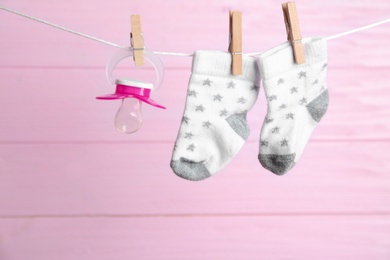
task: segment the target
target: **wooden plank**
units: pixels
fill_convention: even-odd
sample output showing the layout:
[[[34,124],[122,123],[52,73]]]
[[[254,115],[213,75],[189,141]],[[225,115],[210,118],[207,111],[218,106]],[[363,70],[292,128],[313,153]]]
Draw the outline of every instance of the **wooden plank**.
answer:
[[[310,143],[299,163],[289,173],[282,177],[277,176],[263,169],[257,159],[258,147],[257,143],[248,143],[234,160],[223,170],[208,180],[195,183],[181,179],[173,173],[169,166],[173,146],[173,142],[164,144],[126,142],[114,144],[81,144],[25,145],[0,145],[0,216],[29,215],[144,215],[206,214],[295,214],[390,213],[390,155],[387,151],[389,146],[389,142],[368,142]]]
[[[380,216],[318,216],[310,217],[306,216],[234,217],[216,217],[162,218],[117,218],[43,219],[0,219],[0,234],[1,240],[0,255],[2,259],[20,260],[29,259],[33,260],[48,259],[68,260],[75,259],[81,260],[90,259],[108,260],[127,259],[156,259],[160,260],[187,259],[287,259],[328,259],[337,260],[354,259],[358,260],[375,259],[388,259],[390,255],[390,221],[388,217]]]
[[[119,101],[106,101],[96,100],[95,96],[113,92],[115,88],[107,83],[103,69],[90,70],[82,69],[36,69],[32,70],[2,69],[0,73],[0,143],[39,142],[54,142],[75,141],[79,142],[116,141],[159,141],[166,142],[175,140],[183,112],[187,93],[188,81],[191,71],[183,69],[167,70],[164,84],[158,92],[152,93],[152,98],[163,105],[167,106],[167,110],[158,109],[147,105],[143,106],[144,125],[140,131],[132,135],[124,135],[116,131],[113,125],[115,114],[119,106]],[[375,140],[390,139],[390,111],[388,107],[388,98],[390,91],[388,76],[389,69],[368,69],[364,68],[344,69],[329,68],[328,84],[330,92],[330,108],[313,136],[313,140],[348,140],[365,139]],[[248,119],[251,130],[250,141],[257,142],[264,117],[266,113],[266,102],[263,88],[261,88],[258,101],[248,115]],[[115,70],[114,74],[121,77],[133,77],[143,80],[154,80],[155,74],[153,70],[123,69]]]
[[[164,87],[152,98],[168,106],[168,112],[145,106],[143,131],[129,137],[114,131],[112,121],[118,104],[93,100],[94,96],[113,91],[104,79],[104,65],[116,50],[1,11],[0,20],[0,86],[0,259],[81,259],[363,259],[390,259],[390,253],[390,160],[389,156],[390,111],[388,107],[390,55],[388,25],[329,42],[329,83],[331,103],[328,113],[317,129],[297,166],[285,176],[279,177],[264,170],[257,161],[258,138],[266,107],[263,90],[249,118],[252,131],[248,143],[228,167],[209,180],[194,183],[175,177],[168,165],[183,110],[191,64],[191,58],[162,57],[167,70]],[[150,9],[152,1],[142,0],[109,2],[67,1],[58,2],[42,0],[39,5],[22,2],[3,2],[7,6],[79,31],[123,45],[129,45],[129,11],[142,14],[146,48],[158,51],[192,52],[196,49],[226,49],[226,15],[231,6],[222,6],[220,2],[167,0],[156,9]],[[386,0],[363,0],[353,4],[332,0],[324,2],[303,1],[299,10],[301,30],[304,35],[331,35],[384,19],[390,11],[390,2]],[[264,51],[284,41],[285,34],[278,4],[270,0],[258,2],[243,1],[238,8],[245,14],[243,47],[245,52]],[[125,60],[115,72],[120,76],[129,74],[141,79],[151,79],[152,70],[131,70]]]
[[[142,15],[145,43],[147,48],[158,51],[192,52],[197,49],[213,49],[226,50],[228,27],[226,20],[227,12],[233,7],[238,7],[245,15],[245,22],[243,26],[243,40],[244,52],[264,51],[280,43],[285,41],[284,25],[280,10],[280,4],[270,0],[265,0],[260,2],[246,1],[237,6],[223,5],[219,2],[197,1],[183,1],[167,0],[164,5],[154,9],[150,7],[153,2],[141,0],[125,1],[117,1],[115,5],[103,2],[90,4],[89,0],[83,3],[73,0],[54,3],[47,0],[42,0],[39,5],[32,5],[27,2],[5,2],[4,5],[41,18],[118,44],[129,45],[129,29],[128,20],[129,12],[136,12]],[[0,19],[0,47],[3,51],[0,66],[100,66],[105,62],[115,49],[111,47],[72,35],[49,27],[2,11]],[[300,2],[299,14],[302,33],[306,36],[315,35],[332,35],[359,27],[387,18],[390,11],[390,2],[386,0],[363,0],[353,4],[335,0],[323,2],[311,1]],[[389,58],[390,53],[389,45],[390,33],[388,24],[380,27],[332,41],[330,45],[330,53],[336,66],[390,66]],[[187,65],[186,58],[171,57],[165,59],[167,66]]]

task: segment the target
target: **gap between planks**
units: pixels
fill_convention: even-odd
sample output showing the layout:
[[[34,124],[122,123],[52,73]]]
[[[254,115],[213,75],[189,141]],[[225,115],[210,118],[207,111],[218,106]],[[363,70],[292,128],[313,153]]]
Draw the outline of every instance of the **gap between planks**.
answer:
[[[42,70],[40,69],[49,70],[105,70],[106,66],[38,66],[22,66],[24,65],[8,66],[0,65],[0,69],[9,69],[32,70]],[[370,71],[374,71],[380,69],[385,69],[390,68],[390,66],[386,65],[385,66],[381,65],[375,66],[370,65],[366,66],[362,65],[354,65],[353,67],[350,65],[332,65],[331,68],[333,70],[341,69],[339,70],[351,70],[351,68],[356,69],[364,69]],[[190,66],[164,66],[164,69],[167,70],[191,71],[192,67]],[[139,68],[135,67],[132,67],[131,70],[147,70],[154,71],[154,67],[143,67]],[[127,68],[122,66],[118,66],[115,70],[126,70],[130,68]]]
[[[143,140],[115,140],[110,141],[106,140],[93,140],[83,141],[79,140],[69,141],[51,141],[39,140],[37,141],[0,141],[0,145],[66,145],[83,144],[90,145],[113,144],[120,144],[124,145],[133,144],[171,144],[176,140],[160,140],[156,141],[156,140],[151,141]],[[338,139],[334,138],[330,139],[316,139],[314,138],[310,140],[310,143],[385,143],[390,142],[390,138],[365,138],[357,139],[359,138],[349,139],[341,139],[343,138]],[[247,140],[246,143],[249,144],[258,143],[258,140]]]
[[[351,216],[361,217],[370,216],[390,216],[390,211],[376,211],[372,212],[280,212],[258,213],[217,213],[181,214],[58,214],[60,215],[52,214],[42,214],[20,215],[8,215],[0,216],[0,219],[64,219],[101,218],[172,218],[209,218],[232,217],[317,217],[326,216],[330,217]]]

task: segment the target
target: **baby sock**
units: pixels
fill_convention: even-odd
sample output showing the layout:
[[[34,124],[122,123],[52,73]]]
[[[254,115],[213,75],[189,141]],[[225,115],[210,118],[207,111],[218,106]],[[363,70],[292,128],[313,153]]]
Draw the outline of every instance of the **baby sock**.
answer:
[[[327,41],[323,38],[307,38],[303,40],[305,52],[305,63],[299,65],[294,62],[293,53],[290,43],[287,42],[272,49],[260,55],[258,62],[266,96],[268,101],[268,108],[261,132],[259,154],[258,158],[263,167],[280,176],[291,169],[299,159],[314,129],[325,113],[327,109],[329,100],[326,82],[327,58]]]
[[[259,75],[255,58],[243,56],[243,75],[235,76],[231,75],[231,53],[216,51],[196,51],[193,59],[192,74],[190,78],[187,94],[185,109],[174,149],[170,166],[177,175],[185,179],[196,181],[209,177],[227,165],[235,156],[244,144],[249,134],[249,127],[246,120],[247,113],[253,106],[257,98],[259,89],[258,85]]]

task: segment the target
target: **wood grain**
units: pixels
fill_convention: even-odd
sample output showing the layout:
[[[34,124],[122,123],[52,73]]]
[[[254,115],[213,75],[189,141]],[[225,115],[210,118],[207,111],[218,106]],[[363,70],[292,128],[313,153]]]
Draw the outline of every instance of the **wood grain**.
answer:
[[[4,260],[181,259],[322,259],[390,260],[390,119],[389,97],[390,93],[390,35],[389,24],[328,42],[329,49],[328,84],[330,95],[330,108],[314,133],[302,157],[293,170],[283,177],[276,176],[261,167],[257,159],[259,133],[267,109],[263,88],[255,106],[248,115],[251,132],[248,142],[234,160],[223,170],[208,180],[195,183],[177,178],[169,167],[170,156],[183,112],[192,62],[191,58],[161,56],[166,70],[164,86],[151,97],[169,108],[165,111],[143,105],[144,124],[142,130],[132,135],[123,135],[114,130],[113,119],[119,102],[98,101],[93,97],[114,91],[105,78],[105,65],[117,49],[72,35],[0,10],[0,259]],[[128,47],[130,27],[128,21],[131,14],[140,13],[146,47],[154,51],[170,51],[190,53],[197,49],[227,50],[229,26],[227,19],[228,10],[240,10],[243,14],[243,52],[262,52],[285,41],[285,28],[280,3],[271,0],[255,1],[180,1],[176,0],[89,1],[18,1],[4,0],[1,4],[72,29]],[[297,0],[302,37],[317,35],[328,36],[369,24],[389,17],[390,4],[388,0],[339,1]],[[155,79],[151,65],[139,69],[129,60],[124,60],[115,71],[115,77],[131,77],[148,81]]]
[[[105,215],[167,215],[184,214],[188,215],[217,214],[310,214],[390,213],[390,184],[388,170],[390,166],[389,143],[367,143],[361,142],[345,143],[313,142],[309,144],[299,164],[284,177],[276,176],[262,168],[257,159],[258,147],[257,143],[248,143],[229,166],[207,181],[191,182],[178,178],[169,167],[173,144],[137,143],[128,142],[113,144],[97,144],[7,145],[0,145],[0,155],[3,172],[0,176],[0,189],[3,195],[0,199],[0,216],[25,215]]]
[[[0,143],[38,142],[54,142],[75,141],[79,142],[120,141],[173,142],[176,138],[179,124],[183,113],[190,71],[181,69],[167,70],[165,80],[161,89],[152,95],[153,99],[166,106],[167,110],[158,109],[147,105],[143,106],[144,123],[142,129],[133,135],[124,135],[116,131],[113,125],[115,114],[120,105],[119,101],[106,101],[96,100],[95,96],[113,92],[115,88],[106,82],[104,69],[76,69],[0,69],[0,103],[1,119]],[[390,94],[388,75],[389,68],[373,69],[362,68],[348,69],[339,69],[329,68],[328,86],[330,91],[330,108],[313,135],[313,140],[390,140],[390,110],[387,106],[387,98]],[[266,111],[266,101],[262,87],[255,107],[247,114],[251,130],[250,141],[257,142]],[[132,70],[120,69],[113,72],[119,77],[134,77],[146,80],[156,77],[153,70]],[[156,135],[156,124],[159,131]]]
[[[390,219],[377,216],[357,216],[352,218],[343,216],[289,216],[283,217],[273,216],[265,217],[255,216],[253,217],[194,217],[162,218],[158,217],[148,218],[108,218],[88,219],[84,218],[70,219],[40,219],[0,220],[2,248],[0,255],[1,259],[24,260],[27,254],[31,260],[50,259],[64,260],[69,259],[113,260],[124,259],[154,259],[158,260],[191,259],[254,259],[300,259],[340,260],[351,259],[362,260],[373,259],[384,260],[390,258],[390,240],[388,234],[390,230]],[[325,224],[328,228],[323,228]]]
[[[115,1],[115,4],[102,2],[92,4],[88,1],[83,2],[72,0],[53,3],[48,0],[42,0],[39,5],[32,5],[27,2],[18,2],[7,0],[1,4],[75,30],[116,43],[129,46],[129,37],[130,27],[128,21],[130,14],[138,13],[142,16],[145,44],[147,48],[157,51],[173,51],[190,53],[197,49],[227,50],[229,26],[226,17],[230,10],[239,9],[243,14],[243,52],[264,51],[286,40],[285,28],[280,3],[271,0],[257,1],[243,1],[230,0],[223,3],[203,0],[197,1],[183,1],[171,0],[159,3],[157,9],[151,8],[157,4],[152,0]],[[17,66],[45,66],[88,67],[103,66],[115,48],[90,41],[2,11],[0,18],[0,47],[8,52],[3,52],[0,61],[0,67]],[[362,0],[357,3],[338,1],[325,1],[300,0],[296,2],[299,7],[299,17],[302,36],[322,35],[327,36],[339,33],[388,18],[390,11],[390,2],[386,0]],[[390,35],[389,24],[340,39],[331,41],[330,47],[334,66],[390,66],[390,60],[386,58],[390,55]],[[183,58],[171,57],[164,57],[165,66],[191,66]]]

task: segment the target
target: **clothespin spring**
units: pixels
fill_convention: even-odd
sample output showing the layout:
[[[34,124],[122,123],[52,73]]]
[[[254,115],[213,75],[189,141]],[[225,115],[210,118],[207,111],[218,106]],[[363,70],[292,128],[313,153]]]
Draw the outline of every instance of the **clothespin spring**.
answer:
[[[230,33],[229,38],[229,44],[228,49],[231,50],[232,41],[232,37],[233,37],[232,33]],[[232,55],[241,55],[244,53],[242,52],[231,52]]]
[[[130,40],[131,46],[134,52],[135,51],[141,51],[145,50],[145,47],[144,46],[140,48],[134,48],[133,37],[133,35],[130,31]],[[142,39],[143,44],[144,42],[143,33],[141,33]]]

